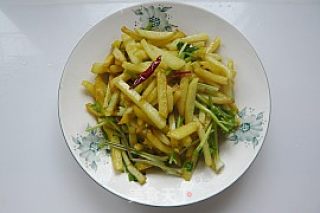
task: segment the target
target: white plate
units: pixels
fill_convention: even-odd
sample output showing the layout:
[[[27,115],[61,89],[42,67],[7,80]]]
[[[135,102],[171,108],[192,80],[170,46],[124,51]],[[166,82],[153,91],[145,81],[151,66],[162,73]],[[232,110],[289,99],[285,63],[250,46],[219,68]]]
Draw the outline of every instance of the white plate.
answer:
[[[78,163],[90,177],[107,190],[125,199],[142,204],[157,206],[179,206],[194,203],[208,198],[220,192],[232,184],[246,171],[257,155],[262,145],[268,128],[270,109],[270,98],[267,78],[262,65],[253,48],[244,36],[234,27],[221,18],[205,10],[193,6],[170,2],[142,4],[121,10],[107,17],[87,32],[74,49],[65,67],[59,89],[59,112],[60,122],[66,142]],[[240,114],[242,123],[238,131],[229,138],[220,148],[221,158],[225,164],[225,168],[221,174],[217,175],[208,168],[200,165],[197,168],[191,181],[187,182],[182,179],[160,173],[147,174],[147,183],[142,186],[134,182],[129,182],[126,174],[115,174],[109,156],[103,151],[96,149],[97,135],[85,135],[85,130],[88,124],[95,125],[95,120],[86,112],[85,104],[92,100],[85,94],[81,85],[82,80],[95,78],[90,72],[92,63],[103,60],[112,42],[120,37],[120,27],[124,25],[133,28],[147,25],[151,17],[154,25],[162,29],[176,26],[187,33],[193,33],[206,32],[213,38],[218,35],[222,38],[221,54],[234,59],[237,72],[235,84],[235,91],[236,103],[242,110]]]

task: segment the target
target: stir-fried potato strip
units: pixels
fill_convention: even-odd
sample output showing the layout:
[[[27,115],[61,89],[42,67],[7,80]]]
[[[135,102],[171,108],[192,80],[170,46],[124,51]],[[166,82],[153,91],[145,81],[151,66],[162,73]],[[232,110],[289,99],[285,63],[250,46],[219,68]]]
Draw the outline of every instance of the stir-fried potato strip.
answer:
[[[217,173],[221,172],[224,165],[219,156],[219,143],[223,135],[227,135],[236,130],[239,124],[233,88],[235,83],[236,71],[236,66],[232,59],[227,59],[218,52],[223,39],[218,36],[200,32],[196,34],[188,35],[181,31],[163,32],[150,31],[145,29],[133,29],[123,26],[121,30],[122,34],[120,39],[113,42],[104,60],[93,63],[91,71],[95,76],[93,81],[84,80],[82,84],[92,98],[94,102],[86,104],[87,111],[97,119],[97,125],[89,128],[88,132],[99,127],[104,133],[105,139],[100,142],[99,146],[110,150],[114,171],[128,173],[129,179],[144,184],[149,169],[155,167],[159,168],[168,174],[180,176],[186,180],[190,180],[199,160],[204,159],[205,164]]]

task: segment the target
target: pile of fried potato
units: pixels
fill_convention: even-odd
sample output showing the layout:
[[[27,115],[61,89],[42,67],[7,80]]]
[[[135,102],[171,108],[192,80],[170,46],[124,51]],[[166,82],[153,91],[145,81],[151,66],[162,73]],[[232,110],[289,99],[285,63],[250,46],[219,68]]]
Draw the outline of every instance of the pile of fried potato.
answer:
[[[111,51],[102,62],[93,63],[91,71],[96,76],[94,83],[84,80],[82,84],[95,101],[86,105],[87,110],[97,119],[97,125],[88,129],[101,128],[105,135],[105,140],[100,141],[99,149],[110,149],[114,169],[119,172],[127,172],[130,180],[138,181],[142,185],[146,180],[145,173],[152,168],[157,167],[169,174],[180,176],[189,181],[199,160],[203,156],[205,164],[218,173],[224,167],[219,155],[219,141],[238,127],[237,107],[234,102],[233,84],[236,73],[231,59],[226,60],[217,52],[222,40],[217,36],[211,43],[206,33],[187,35],[181,31],[177,30],[173,32],[158,32],[139,29],[131,30],[126,27],[122,27],[121,39],[113,42]],[[150,76],[145,77],[146,72],[161,57],[160,63]],[[137,85],[133,85],[134,81],[139,78],[143,82]]]

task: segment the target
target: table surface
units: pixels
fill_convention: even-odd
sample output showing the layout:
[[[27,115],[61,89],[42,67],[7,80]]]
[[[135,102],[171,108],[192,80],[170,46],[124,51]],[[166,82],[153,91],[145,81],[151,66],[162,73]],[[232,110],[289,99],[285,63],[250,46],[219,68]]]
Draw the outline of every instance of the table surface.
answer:
[[[59,125],[57,111],[57,94],[59,81],[66,59],[77,42],[88,29],[109,14],[136,2],[134,1],[81,1],[71,0],[41,1],[5,0],[0,2],[0,130],[1,134],[0,175],[0,212],[91,212],[163,212],[161,208],[147,207],[122,200],[101,188],[86,175],[74,160],[65,144]],[[317,134],[319,130],[320,88],[319,52],[320,46],[320,3],[311,1],[290,1],[280,2],[270,1],[200,2],[186,1],[190,4],[196,4],[217,14],[236,26],[249,40],[255,48],[265,67],[270,83],[272,102],[272,109],[270,129],[260,154],[246,174],[231,187],[213,198],[188,207],[166,208],[166,212],[258,212],[320,212],[320,165],[320,138]]]

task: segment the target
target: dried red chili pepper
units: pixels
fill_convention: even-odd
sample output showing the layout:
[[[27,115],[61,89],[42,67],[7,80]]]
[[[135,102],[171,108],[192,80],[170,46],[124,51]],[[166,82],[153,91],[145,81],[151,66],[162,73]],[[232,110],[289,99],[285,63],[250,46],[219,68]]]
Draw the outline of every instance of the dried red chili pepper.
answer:
[[[153,61],[149,67],[143,72],[140,74],[138,78],[134,81],[133,85],[130,86],[130,89],[133,89],[134,88],[146,80],[153,74],[155,70],[159,65],[161,62],[161,56],[157,57],[155,61]]]
[[[190,71],[176,71],[174,72],[170,75],[168,76],[171,78],[180,78],[191,75],[193,73]]]

